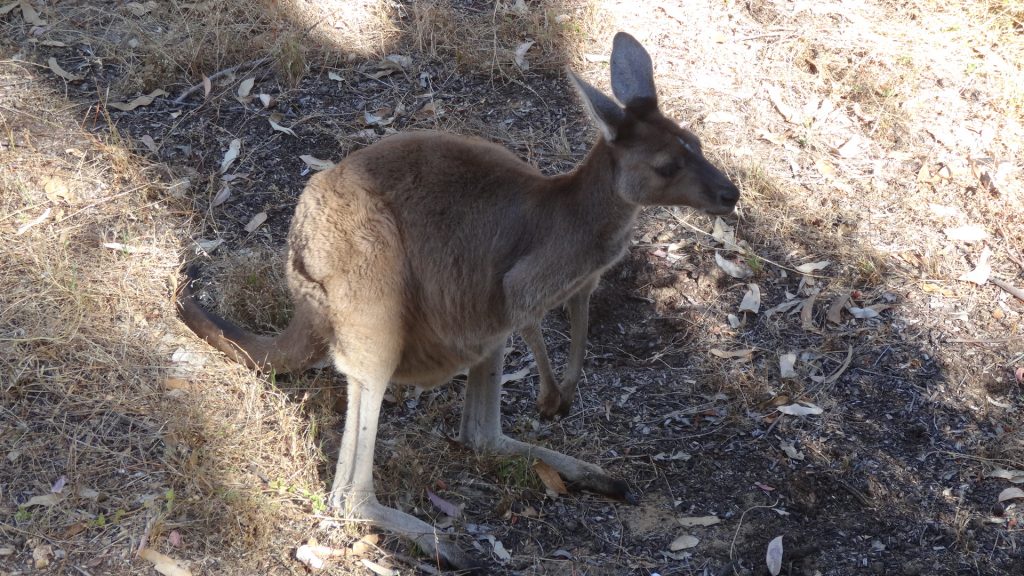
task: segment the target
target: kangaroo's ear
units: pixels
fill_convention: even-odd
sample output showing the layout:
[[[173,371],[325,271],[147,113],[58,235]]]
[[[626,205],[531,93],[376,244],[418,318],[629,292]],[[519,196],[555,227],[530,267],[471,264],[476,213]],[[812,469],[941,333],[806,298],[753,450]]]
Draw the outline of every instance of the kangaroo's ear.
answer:
[[[600,130],[607,141],[613,142],[617,136],[625,115],[623,109],[613,100],[600,91],[577,76],[572,71],[568,71],[569,76],[581,98],[589,115]]]
[[[630,110],[643,113],[657,106],[657,98],[653,75],[653,67],[651,57],[641,44],[632,36],[624,32],[619,32],[614,37],[611,58],[611,83],[613,92],[617,99]]]

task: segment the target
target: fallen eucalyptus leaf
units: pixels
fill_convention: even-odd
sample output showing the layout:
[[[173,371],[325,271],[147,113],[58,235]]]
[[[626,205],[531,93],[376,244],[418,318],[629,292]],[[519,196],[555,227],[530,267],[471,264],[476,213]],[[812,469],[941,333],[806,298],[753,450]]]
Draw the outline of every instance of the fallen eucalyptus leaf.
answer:
[[[515,64],[522,70],[525,71],[529,69],[529,64],[525,57],[526,54],[530,47],[535,44],[535,40],[528,40],[516,46],[514,57]]]
[[[810,274],[816,271],[821,270],[825,268],[830,265],[831,261],[820,261],[818,262],[806,263],[796,267],[796,270],[804,274]]]
[[[223,174],[237,158],[239,155],[241,143],[240,139],[235,138],[231,141],[228,149],[222,161],[219,172]]]
[[[778,411],[784,414],[795,416],[815,415],[819,415],[823,413],[823,409],[811,403],[794,403],[777,407]]]
[[[699,538],[689,534],[683,534],[678,537],[670,544],[669,548],[672,552],[676,552],[680,550],[688,549],[696,547],[700,540]]]
[[[795,378],[797,374],[794,369],[794,367],[797,357],[797,355],[793,353],[781,354],[779,358],[780,370],[780,378],[787,379]]]
[[[300,158],[304,163],[312,169],[318,171],[326,170],[333,167],[334,163],[327,160],[322,160],[310,155],[301,155]]]
[[[118,102],[108,103],[108,107],[114,108],[121,111],[130,111],[141,106],[147,106],[153,102],[158,96],[166,96],[167,92],[161,89],[156,89],[149,94],[140,96],[128,102],[122,103]]]
[[[981,241],[989,237],[987,232],[982,226],[975,224],[952,228],[947,228],[943,230],[946,236],[951,240],[959,241],[967,243],[971,243]]]
[[[992,254],[991,250],[987,247],[984,247],[976,265],[975,269],[960,276],[959,280],[971,282],[981,286],[986,284],[992,271],[991,265],[987,262]]]
[[[741,279],[747,278],[753,275],[753,271],[744,263],[738,263],[725,259],[720,253],[716,251],[715,256],[716,263],[725,273],[734,278]]]
[[[742,300],[738,311],[742,312],[746,311],[754,314],[758,314],[761,299],[760,294],[760,287],[756,284],[752,283],[748,285],[748,290]]]
[[[552,467],[548,464],[538,459],[534,464],[533,468],[544,485],[548,490],[556,495],[563,495],[568,494],[567,488],[559,473]]]
[[[145,548],[138,552],[139,557],[152,563],[155,570],[164,576],[191,576],[190,570],[176,560],[170,557],[151,549]]]
[[[720,518],[714,515],[708,515],[710,516],[688,517],[682,517],[678,518],[679,524],[685,527],[706,526],[714,525],[722,522]]]
[[[715,348],[711,348],[709,352],[716,357],[728,359],[736,359],[744,361],[750,361],[752,358],[755,351],[754,349],[742,349],[730,351]]]
[[[769,543],[766,553],[766,563],[769,571],[772,576],[778,576],[781,571],[783,555],[783,536],[778,536]]]
[[[266,212],[260,212],[253,216],[249,222],[244,229],[249,233],[253,233],[257,229],[267,220],[267,216]]]
[[[1013,487],[1009,487],[1000,492],[998,499],[999,502],[1002,502],[1013,499],[1024,498],[1024,492],[1021,488]]]
[[[69,73],[62,68],[54,57],[50,57],[47,62],[50,69],[58,76],[68,81],[73,81],[71,82],[82,80],[82,77]]]
[[[279,114],[272,114],[268,119],[269,123],[273,130],[279,131],[294,137],[297,137],[294,131],[291,129],[278,124],[278,120],[282,119],[282,116]]]
[[[804,459],[804,454],[796,449],[792,442],[783,439],[780,443],[780,447],[784,452],[790,459],[800,461]]]
[[[985,474],[985,477],[990,478],[999,478],[1008,480],[1012,483],[1017,484],[1024,483],[1024,470],[1016,470],[1018,469],[1009,470],[1001,468],[997,468]]]

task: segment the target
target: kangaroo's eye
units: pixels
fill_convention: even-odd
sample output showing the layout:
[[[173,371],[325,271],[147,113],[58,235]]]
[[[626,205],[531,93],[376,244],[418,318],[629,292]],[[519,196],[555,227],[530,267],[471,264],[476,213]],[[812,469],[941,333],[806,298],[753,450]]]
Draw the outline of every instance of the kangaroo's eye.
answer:
[[[664,178],[670,178],[679,172],[681,166],[676,162],[671,162],[669,163],[653,167],[655,172],[655,173]]]

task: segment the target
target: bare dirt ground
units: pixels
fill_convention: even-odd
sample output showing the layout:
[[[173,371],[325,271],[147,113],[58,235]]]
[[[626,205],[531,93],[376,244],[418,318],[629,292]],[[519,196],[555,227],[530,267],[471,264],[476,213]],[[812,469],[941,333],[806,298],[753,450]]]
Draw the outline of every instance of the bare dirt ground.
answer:
[[[663,109],[702,136],[706,152],[735,178],[744,195],[738,215],[724,222],[666,207],[645,210],[628,257],[607,274],[594,298],[585,376],[571,415],[553,423],[537,419],[535,371],[507,383],[503,409],[507,433],[601,464],[643,495],[636,507],[587,494],[552,495],[527,461],[476,458],[456,443],[462,381],[424,394],[396,388],[385,404],[376,464],[380,499],[450,530],[496,574],[766,574],[769,543],[782,536],[781,574],[1024,574],[1024,433],[1024,302],[1011,291],[1024,287],[1024,216],[1020,150],[1024,135],[1024,8],[1019,2],[990,0],[960,7],[932,1],[742,2],[397,2],[132,2],[0,1],[0,563],[0,574],[178,574],[145,551],[158,551],[192,574],[304,574],[295,550],[312,539],[336,552],[321,574],[434,574],[438,570],[401,540],[354,525],[327,529],[325,501],[342,424],[344,377],[328,369],[288,378],[264,377],[228,363],[177,322],[171,296],[183,261],[202,266],[204,303],[256,330],[280,330],[289,314],[279,257],[294,204],[311,169],[303,155],[333,161],[396,130],[441,129],[497,140],[549,174],[572,169],[595,136],[561,72],[565,63],[605,88],[610,37],[619,28],[635,34],[652,52]],[[568,326],[557,310],[546,319],[545,335],[557,366],[566,359]],[[514,338],[506,372],[532,367],[529,351]]]

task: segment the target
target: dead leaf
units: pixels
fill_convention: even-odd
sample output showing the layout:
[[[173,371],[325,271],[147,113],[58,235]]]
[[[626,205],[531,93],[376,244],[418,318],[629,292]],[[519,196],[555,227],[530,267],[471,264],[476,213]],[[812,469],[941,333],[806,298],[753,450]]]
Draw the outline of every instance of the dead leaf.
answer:
[[[196,241],[196,243],[200,249],[204,251],[207,254],[212,254],[219,246],[223,244],[224,240],[220,238],[215,239],[201,239]]]
[[[802,461],[805,457],[803,453],[797,450],[791,441],[783,440],[780,443],[780,447],[783,451],[790,459],[798,461]]]
[[[182,538],[180,533],[176,530],[172,530],[168,535],[168,543],[172,546],[179,549],[182,545]]]
[[[71,82],[82,80],[82,77],[77,76],[66,71],[58,64],[55,57],[50,57],[47,62],[50,69],[58,76],[68,81],[73,81]]]
[[[784,414],[795,416],[815,415],[819,415],[823,413],[823,409],[811,403],[805,403],[796,403],[777,407],[778,411]]]
[[[190,390],[191,388],[189,381],[183,378],[167,378],[164,382],[164,388],[169,391],[180,390]]]
[[[60,499],[59,495],[54,493],[50,493],[44,495],[34,496],[20,506],[27,508],[35,506],[51,507],[59,503]]]
[[[982,286],[986,284],[991,273],[992,269],[988,262],[992,254],[991,250],[986,246],[979,257],[975,269],[960,276],[958,280],[971,282]]]
[[[293,130],[287,127],[282,126],[277,122],[284,117],[280,114],[275,113],[270,115],[268,119],[269,123],[273,130],[279,131],[294,137],[297,137]]]
[[[752,283],[748,285],[748,290],[745,294],[742,300],[739,308],[739,312],[747,311],[757,315],[759,310],[761,299],[759,285]]]
[[[716,217],[713,226],[712,237],[723,245],[725,249],[741,253],[745,250],[736,243],[734,227],[729,225],[720,217]]]
[[[128,102],[124,103],[117,102],[111,103],[107,103],[108,107],[114,108],[121,111],[130,111],[141,106],[147,106],[153,102],[158,97],[167,95],[168,93],[161,89],[156,89],[149,94],[140,96]]]
[[[329,71],[328,76],[329,80],[336,81],[343,81],[343,77],[333,71]]]
[[[708,352],[717,357],[727,359],[735,359],[743,361],[751,361],[755,350],[753,349],[742,349],[730,351],[715,348],[711,348]]]
[[[352,544],[351,549],[352,553],[356,555],[365,555],[370,553],[375,550],[379,542],[379,536],[376,534],[368,534]]]
[[[786,379],[796,378],[797,374],[794,369],[794,367],[797,357],[797,355],[793,353],[779,355],[780,373],[781,378]]]
[[[260,212],[253,216],[249,223],[245,227],[246,232],[251,234],[263,224],[267,220],[267,216],[266,212]]]
[[[396,115],[392,114],[392,109],[388,108],[383,108],[374,112],[364,111],[364,120],[367,125],[384,127],[393,123],[396,118]]]
[[[393,569],[387,568],[365,558],[360,560],[361,564],[378,576],[399,576],[399,572]]]
[[[1001,491],[998,497],[998,501],[1002,502],[1013,499],[1024,498],[1024,490],[1016,487],[1011,487],[1005,489]]]
[[[11,12],[16,8],[20,8],[20,0],[14,0],[14,1],[0,7],[0,16],[6,15]]]
[[[40,18],[39,14],[31,4],[29,0],[21,0],[20,5],[23,20],[28,24],[34,26],[44,26],[48,23]]]
[[[529,7],[526,5],[525,0],[515,0],[512,6],[509,6],[506,10],[506,12],[515,14],[519,16],[524,16],[529,14]]]
[[[451,518],[458,518],[461,514],[461,506],[451,503],[428,489],[427,494],[428,498],[437,509]]]
[[[515,64],[522,70],[525,71],[529,69],[529,64],[525,57],[526,54],[530,47],[535,44],[535,40],[528,40],[516,46],[514,57]]]
[[[146,548],[139,551],[138,556],[154,564],[154,569],[161,574],[165,576],[191,576],[190,570],[176,560],[170,557],[151,549]]]
[[[392,54],[385,57],[385,61],[396,65],[403,69],[408,68],[412,66],[412,58],[406,55]]]
[[[318,171],[326,170],[333,167],[334,163],[327,160],[322,160],[310,155],[301,155],[300,158],[304,163],[312,169]]]
[[[780,90],[777,86],[769,85],[766,90],[770,100],[775,108],[783,117],[786,121],[795,124],[800,124],[802,123],[798,112],[792,107],[786,104],[782,99]]]
[[[36,570],[43,570],[49,566],[54,555],[52,545],[48,544],[44,544],[35,546],[32,552],[33,565]]]
[[[240,139],[235,138],[231,141],[220,166],[219,172],[223,174],[237,158],[239,155],[241,143]]]
[[[814,324],[813,315],[813,309],[818,293],[813,293],[804,302],[800,315],[801,322],[801,326],[804,331],[817,333],[820,332],[819,328]]]
[[[778,576],[781,571],[783,555],[783,536],[778,536],[769,543],[766,554],[766,563],[769,571],[772,576]]]
[[[529,365],[520,370],[516,372],[508,374],[503,374],[501,380],[503,385],[509,382],[519,381],[529,376],[531,370]]]
[[[154,153],[158,153],[159,147],[154,140],[150,135],[146,134],[141,137],[140,140],[150,151]]]
[[[985,474],[985,478],[999,478],[1008,480],[1012,483],[1017,484],[1024,483],[1024,470],[1008,470],[1001,468],[997,468]]]
[[[24,234],[29,230],[39,224],[40,224],[48,219],[52,211],[52,209],[48,207],[38,216],[20,226],[15,233],[15,236],[20,236]]]
[[[260,93],[258,97],[261,103],[265,109],[273,107],[277,102],[276,98],[268,94]]]
[[[852,345],[848,347],[847,355],[841,366],[831,375],[827,377],[816,376],[812,376],[811,380],[817,383],[830,384],[836,381],[845,371],[849,366],[852,360],[853,350]]]
[[[534,463],[533,468],[542,482],[548,490],[556,495],[564,495],[569,493],[560,475],[555,469],[545,462],[538,460]]]
[[[820,158],[815,161],[814,165],[817,170],[826,178],[831,179],[835,177],[836,173],[836,168],[824,158]]]
[[[717,123],[740,124],[740,120],[738,116],[730,112],[720,111],[714,111],[705,116],[704,121],[706,123]]]
[[[203,78],[202,83],[204,91],[204,99],[208,98],[212,90],[212,82],[210,78],[204,75]]]
[[[674,552],[681,550],[695,548],[699,542],[699,538],[689,534],[683,534],[678,537],[670,544],[669,549]]]
[[[824,269],[830,265],[830,261],[821,261],[817,262],[806,263],[798,266],[795,269],[803,274],[811,274],[814,272]]]
[[[715,256],[716,263],[725,273],[734,278],[743,279],[753,275],[753,271],[745,263],[739,262],[735,262],[725,259],[720,253],[716,251]]]
[[[212,207],[216,207],[226,202],[231,196],[231,189],[230,185],[225,183],[221,189],[217,193],[211,201],[210,206]]]
[[[240,102],[247,103],[252,99],[250,93],[255,83],[255,78],[253,77],[242,81],[237,88],[236,97]]]
[[[842,311],[850,300],[851,295],[851,291],[845,291],[836,296],[829,306],[826,317],[827,321],[837,325],[842,324]]]
[[[864,142],[864,141],[860,136],[854,135],[849,139],[836,150],[838,155],[843,158],[852,158],[861,154]]]
[[[680,525],[685,527],[708,526],[714,525],[721,522],[720,518],[714,515],[708,515],[710,516],[688,517],[682,517],[678,518]]]
[[[140,17],[145,15],[157,7],[156,1],[150,1],[145,3],[133,2],[126,2],[125,7],[134,15]]]
[[[943,229],[943,231],[950,240],[959,241],[967,243],[971,243],[985,240],[988,236],[988,232],[980,225],[974,224],[959,227]]]
[[[864,308],[856,307],[848,307],[847,311],[857,319],[870,319],[878,317],[881,312],[891,307],[887,305],[873,305]]]
[[[780,313],[784,313],[788,312],[805,301],[801,299],[794,298],[783,302],[765,311],[764,316],[766,318],[770,318],[773,314]]]
[[[933,203],[929,203],[928,206],[931,212],[936,216],[942,218],[949,218],[957,216],[959,214],[959,210],[955,207],[937,204]]]
[[[492,541],[492,548],[493,552],[498,558],[501,562],[509,562],[511,559],[511,555],[506,549],[503,545],[503,543],[499,540],[496,539]]]

